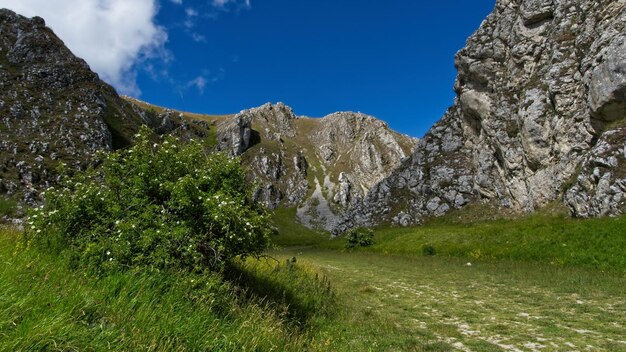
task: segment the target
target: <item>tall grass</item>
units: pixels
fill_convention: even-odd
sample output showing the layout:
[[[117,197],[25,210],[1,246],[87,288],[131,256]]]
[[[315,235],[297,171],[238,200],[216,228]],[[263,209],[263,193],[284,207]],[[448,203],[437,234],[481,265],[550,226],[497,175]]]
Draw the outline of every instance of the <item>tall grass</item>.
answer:
[[[330,281],[326,275],[317,273],[312,267],[296,263],[296,256],[283,262],[274,259],[260,260],[249,259],[230,268],[227,278],[241,287],[246,287],[246,294],[250,297],[258,297],[278,311],[283,313],[282,317],[287,321],[292,328],[300,331],[308,328],[313,320],[321,317],[326,318],[331,317],[335,306],[335,298]]]
[[[326,242],[330,239],[330,233],[323,231],[310,229],[299,223],[296,219],[296,208],[279,208],[274,211],[272,219],[273,221],[273,225],[277,228],[278,233],[272,237],[273,244],[281,246],[302,246],[317,245]]]
[[[50,255],[34,249],[15,252],[17,232],[9,229],[0,229],[0,338],[0,351],[36,350],[119,350],[166,351],[205,350],[228,351],[300,351],[307,345],[310,335],[303,329],[295,329],[288,315],[294,315],[292,299],[302,302],[316,302],[304,305],[310,318],[322,314],[326,292],[315,288],[315,278],[308,273],[296,268],[279,277],[284,287],[299,288],[297,297],[285,296],[280,309],[264,296],[242,285],[247,282],[229,282],[215,274],[196,275],[184,272],[138,270],[115,273],[96,278],[79,269],[69,269],[68,260],[61,256]],[[275,268],[267,266],[252,272],[244,267],[240,270],[250,277],[264,273],[268,278]]]

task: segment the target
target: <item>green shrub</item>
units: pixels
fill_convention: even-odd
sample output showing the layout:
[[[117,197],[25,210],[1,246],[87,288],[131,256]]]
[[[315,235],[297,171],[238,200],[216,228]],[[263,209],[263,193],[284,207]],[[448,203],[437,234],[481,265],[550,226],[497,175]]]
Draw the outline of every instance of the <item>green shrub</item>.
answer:
[[[425,256],[432,256],[436,255],[436,251],[434,246],[430,244],[424,244],[422,247],[422,254]]]
[[[373,236],[374,238],[374,233],[372,229],[364,228],[354,228],[347,231],[346,235],[346,239],[345,248],[349,249],[357,247],[366,247],[374,244]]]
[[[17,202],[11,198],[7,198],[3,196],[0,196],[0,217],[7,216],[12,216],[16,213],[17,207]]]
[[[159,143],[154,143],[149,129],[144,126],[136,137],[136,144],[130,148],[109,154],[103,154],[99,167],[62,178],[62,187],[45,191],[45,205],[31,211],[25,235],[26,242],[56,251],[69,249],[74,262],[88,265],[98,270],[117,270],[144,265],[156,269],[179,268],[195,271],[208,269],[220,270],[226,262],[235,257],[260,254],[268,246],[270,231],[267,227],[270,215],[250,200],[249,192],[239,160],[223,154],[207,154],[199,142],[183,144],[173,137],[166,137]]]

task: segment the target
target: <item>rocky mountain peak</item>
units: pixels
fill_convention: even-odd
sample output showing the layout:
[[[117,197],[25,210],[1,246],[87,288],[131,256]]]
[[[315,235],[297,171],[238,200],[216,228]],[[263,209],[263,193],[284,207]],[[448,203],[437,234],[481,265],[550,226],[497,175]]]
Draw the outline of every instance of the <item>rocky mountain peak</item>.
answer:
[[[341,211],[362,198],[373,184],[386,176],[413,148],[415,141],[392,131],[383,123],[370,116],[352,113],[336,113],[322,119],[314,119],[296,116],[291,108],[282,103],[267,104],[232,115],[216,116],[186,113],[152,105],[130,97],[120,98],[113,88],[101,81],[83,60],[74,56],[40,18],[29,19],[7,10],[0,10],[0,169],[0,194],[34,204],[38,202],[38,193],[56,182],[55,168],[61,161],[76,169],[87,168],[95,151],[127,147],[140,125],[147,124],[157,134],[174,134],[184,139],[203,138],[207,145],[234,155],[240,155],[248,169],[248,177],[258,185],[255,198],[269,207],[285,206],[298,207],[301,219],[308,224],[329,227]]]
[[[421,218],[439,215],[472,202],[489,202],[520,211],[531,211],[552,201],[564,201],[576,216],[618,214],[624,210],[624,176],[625,161],[621,153],[626,122],[625,95],[625,68],[626,9],[623,1],[523,0],[498,0],[493,11],[457,54],[455,62],[458,72],[455,88],[457,96],[452,107],[418,144],[410,160],[373,188],[372,192],[345,217],[348,224],[373,223],[388,219],[404,224],[419,222]]]
[[[270,138],[274,140],[280,140],[283,136],[288,137],[294,137],[295,132],[292,121],[297,118],[292,109],[284,104],[280,102],[276,104],[267,103],[259,107],[242,111],[239,115],[249,119],[260,129],[264,130],[266,138]]]
[[[322,118],[321,122],[325,127],[327,129],[336,131],[341,138],[347,138],[351,141],[369,130],[375,129],[388,130],[388,126],[384,121],[376,119],[377,118],[365,114],[352,112],[336,112]]]
[[[38,202],[40,191],[54,184],[57,178],[55,168],[62,162],[73,168],[81,169],[89,165],[92,155],[97,151],[124,147],[132,143],[132,137],[142,123],[154,128],[156,133],[169,133],[179,125],[176,116],[147,113],[119,97],[113,88],[101,81],[96,73],[92,72],[85,61],[73,55],[41,18],[27,18],[5,9],[0,9],[0,194],[31,204]]]
[[[8,10],[0,10],[0,193],[36,204],[38,191],[55,183],[54,168],[62,161],[75,168],[86,168],[94,151],[121,148],[129,145],[138,126],[145,123],[158,134],[172,133],[185,138],[202,137],[217,149],[241,156],[248,169],[248,177],[258,185],[254,198],[271,208],[279,206],[296,207],[298,218],[306,225],[337,229],[389,220],[406,225],[478,202],[528,212],[555,200],[565,203],[575,216],[615,215],[626,211],[626,5],[623,0],[498,0],[493,11],[454,58],[458,73],[454,88],[457,94],[452,106],[420,141],[394,132],[383,122],[362,113],[338,112],[319,119],[298,116],[285,103],[268,104],[227,116],[197,115],[161,108],[129,98],[121,99],[110,86],[102,82],[83,60],[74,56],[40,18],[27,19]]]
[[[389,174],[411,151],[416,141],[411,138],[391,131],[385,123],[365,114],[346,112],[335,113],[322,118],[310,118],[295,115],[291,108],[281,103],[269,104],[242,111],[229,122],[224,122],[223,129],[218,126],[219,139],[224,142],[224,148],[241,155],[249,169],[249,178],[259,185],[255,195],[256,199],[271,208],[279,206],[297,207],[299,219],[307,225],[329,228],[337,221],[339,214],[367,194],[369,188]]]
[[[111,88],[101,85],[97,75],[90,71],[86,63],[73,55],[45,24],[41,18],[28,19],[4,8],[0,14],[0,191],[30,203],[35,202],[39,190],[54,181],[54,168],[58,160],[63,160],[76,167],[84,167],[84,155],[92,155],[95,151],[113,148],[113,138],[104,120],[108,110],[107,94],[114,94]]]
[[[71,53],[65,46],[61,40],[45,25],[45,21],[41,17],[36,17],[29,19],[7,9],[0,9],[0,20],[3,25],[3,35],[2,39],[3,49],[8,49],[3,53],[6,59],[10,64],[21,65],[46,66],[70,64],[76,65],[83,69],[88,69],[88,66],[84,60],[75,57]],[[92,79],[98,76],[92,73]]]

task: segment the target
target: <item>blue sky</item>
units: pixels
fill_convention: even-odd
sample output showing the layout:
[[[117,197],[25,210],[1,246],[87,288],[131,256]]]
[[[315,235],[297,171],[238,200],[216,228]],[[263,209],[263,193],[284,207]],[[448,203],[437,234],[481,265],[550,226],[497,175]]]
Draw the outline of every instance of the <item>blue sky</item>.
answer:
[[[168,29],[169,39],[167,46],[174,56],[168,67],[168,75],[182,82],[191,82],[198,77],[204,77],[205,86],[180,85],[172,86],[143,74],[139,76],[142,98],[153,103],[196,112],[229,113],[268,102],[281,101],[291,106],[296,114],[318,117],[337,111],[361,111],[387,121],[393,129],[414,136],[422,136],[433,123],[441,117],[454,98],[453,85],[456,74],[453,64],[455,54],[493,8],[494,1],[407,1],[320,0],[314,1],[272,0],[252,0],[249,7],[239,3],[222,10],[209,7],[205,1],[184,0],[182,4],[163,3],[156,20]],[[190,9],[199,15],[189,19],[186,13]],[[194,21],[185,26],[185,20]]]
[[[387,121],[393,129],[420,138],[453,102],[454,56],[493,8],[495,1],[473,1],[443,0],[426,2],[409,0],[134,0],[0,0],[0,6],[11,8],[27,16],[40,15],[78,56],[85,58],[92,68],[121,92],[136,96],[151,103],[187,111],[216,114],[232,113],[268,102],[282,101],[293,108],[296,114],[317,117],[337,111],[361,111]],[[83,21],[72,20],[73,10]]]

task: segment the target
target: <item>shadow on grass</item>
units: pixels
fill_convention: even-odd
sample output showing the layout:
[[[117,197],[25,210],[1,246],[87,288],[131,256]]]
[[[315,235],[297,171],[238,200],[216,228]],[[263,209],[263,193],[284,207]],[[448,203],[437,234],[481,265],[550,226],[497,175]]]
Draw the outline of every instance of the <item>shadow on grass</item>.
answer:
[[[306,267],[295,262],[295,258],[281,262],[271,258],[262,258],[260,259],[250,259],[240,262],[231,263],[225,272],[225,278],[241,290],[242,294],[248,299],[261,301],[267,304],[273,309],[288,323],[290,327],[299,330],[305,329],[314,318],[321,317],[330,317],[334,311],[335,296],[329,280],[325,275],[321,275]]]

